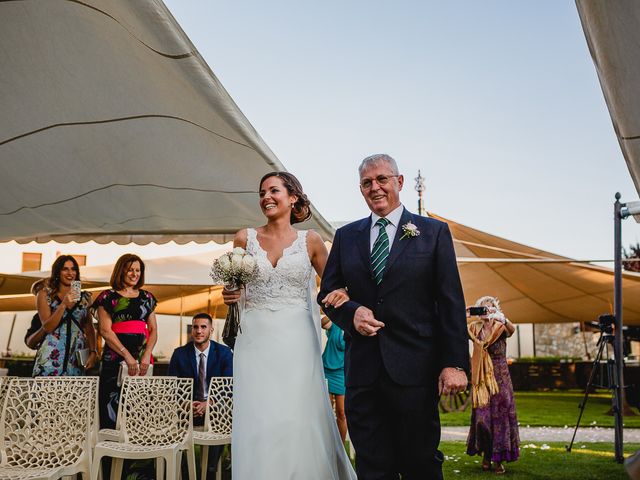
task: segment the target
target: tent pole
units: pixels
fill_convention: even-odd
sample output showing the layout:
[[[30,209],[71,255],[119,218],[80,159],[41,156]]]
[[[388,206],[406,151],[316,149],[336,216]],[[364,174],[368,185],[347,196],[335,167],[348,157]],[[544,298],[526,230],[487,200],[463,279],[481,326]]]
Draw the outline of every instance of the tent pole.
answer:
[[[11,352],[10,345],[16,321],[17,315],[17,313],[14,313],[14,314],[10,330],[8,337],[6,348],[6,356],[11,356]]]
[[[613,375],[615,382],[613,386],[614,390],[614,406],[615,456],[616,461],[621,464],[624,460],[623,447],[623,410],[624,380],[623,372],[624,368],[623,351],[623,321],[622,298],[622,254],[621,223],[623,218],[621,214],[621,209],[623,205],[620,202],[621,195],[618,191],[615,195],[616,200],[614,204],[614,305],[615,326],[614,347],[615,374]]]

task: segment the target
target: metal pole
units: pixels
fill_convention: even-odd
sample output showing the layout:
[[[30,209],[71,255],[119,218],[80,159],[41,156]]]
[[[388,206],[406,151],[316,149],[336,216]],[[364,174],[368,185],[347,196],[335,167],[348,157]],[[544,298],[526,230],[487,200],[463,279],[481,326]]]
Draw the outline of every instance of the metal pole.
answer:
[[[615,458],[618,463],[622,463],[624,459],[623,450],[623,370],[624,366],[623,355],[623,322],[622,299],[622,264],[621,225],[622,218],[621,213],[622,204],[620,202],[621,195],[618,191],[615,195],[616,200],[614,204],[614,304],[615,326],[614,351],[615,363],[615,388],[616,390],[614,410],[615,442]]]

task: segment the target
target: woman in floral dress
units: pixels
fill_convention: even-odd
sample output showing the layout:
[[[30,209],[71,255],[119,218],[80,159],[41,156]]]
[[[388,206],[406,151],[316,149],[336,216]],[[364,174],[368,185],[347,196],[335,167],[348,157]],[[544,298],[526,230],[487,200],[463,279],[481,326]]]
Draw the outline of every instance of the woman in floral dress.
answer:
[[[91,315],[88,310],[91,300],[91,293],[82,291],[79,297],[71,288],[72,281],[80,280],[79,265],[73,256],[65,255],[57,257],[52,266],[50,278],[46,280],[46,285],[36,294],[36,303],[39,316],[45,336],[37,351],[32,376],[76,376],[84,374],[85,368],[90,369],[96,362],[96,338]],[[86,365],[82,366],[79,361],[77,352],[87,348],[91,350]]]
[[[129,376],[146,375],[150,364],[153,362],[152,351],[157,341],[157,325],[154,311],[157,302],[154,296],[141,288],[144,284],[144,263],[136,254],[125,254],[117,260],[110,281],[112,288],[101,293],[92,306],[97,312],[99,331],[105,342],[101,366],[99,392],[100,428],[115,428],[120,392],[118,377],[121,362],[125,362]]]
[[[512,462],[518,459],[520,444],[513,389],[506,359],[506,339],[514,333],[516,327],[503,315],[497,298],[486,296],[477,300],[475,307],[487,307],[487,314],[480,316],[480,320],[470,322],[468,330],[474,347],[472,359],[472,395],[473,405],[470,430],[467,441],[467,454],[472,455],[483,454],[482,469],[488,472],[493,467],[497,475],[505,473],[503,462]]]

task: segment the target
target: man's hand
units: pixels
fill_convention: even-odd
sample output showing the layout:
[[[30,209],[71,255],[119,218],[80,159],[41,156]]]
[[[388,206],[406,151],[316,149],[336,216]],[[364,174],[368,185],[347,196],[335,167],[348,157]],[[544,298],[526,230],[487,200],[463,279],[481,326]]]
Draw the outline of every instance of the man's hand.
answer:
[[[205,401],[193,401],[193,416],[196,417],[200,417],[204,416],[206,409],[207,402]]]
[[[355,312],[353,321],[355,330],[363,336],[375,336],[380,328],[385,326],[383,323],[375,319],[372,311],[366,307],[360,305]]]
[[[465,372],[452,367],[445,367],[442,371],[439,377],[438,384],[439,395],[457,394],[467,389],[468,381],[467,376]]]

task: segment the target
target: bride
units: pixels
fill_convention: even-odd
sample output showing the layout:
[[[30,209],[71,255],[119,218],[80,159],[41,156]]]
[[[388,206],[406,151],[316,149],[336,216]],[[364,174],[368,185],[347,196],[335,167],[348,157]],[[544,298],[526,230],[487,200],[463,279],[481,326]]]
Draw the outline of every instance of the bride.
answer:
[[[315,274],[322,275],[328,255],[322,239],[315,231],[298,231],[291,226],[310,218],[309,202],[298,180],[288,172],[271,172],[262,178],[259,189],[259,203],[267,222],[264,226],[238,231],[233,245],[243,247],[257,259],[259,276],[246,287],[240,333],[236,340],[234,354],[234,386],[232,472],[234,480],[269,480],[274,479],[331,480],[356,479],[338,432],[330,404],[323,372],[320,343],[320,321],[315,302],[316,289]],[[324,303],[339,306],[349,298],[343,290],[336,290],[327,296]],[[225,291],[223,295],[226,305],[240,301],[240,291]]]

